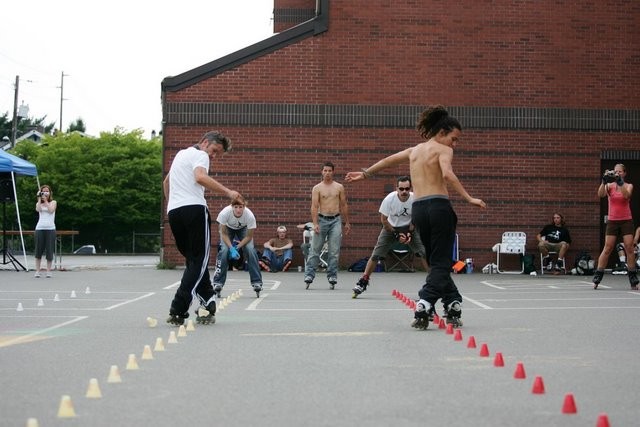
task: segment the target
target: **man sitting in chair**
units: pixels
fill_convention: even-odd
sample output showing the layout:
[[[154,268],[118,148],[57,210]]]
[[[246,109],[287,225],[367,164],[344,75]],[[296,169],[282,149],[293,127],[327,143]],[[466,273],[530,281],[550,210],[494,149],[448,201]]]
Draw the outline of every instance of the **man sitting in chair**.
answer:
[[[367,262],[364,273],[353,289],[354,297],[365,291],[369,283],[370,276],[374,270],[379,259],[383,259],[397,242],[407,245],[414,254],[419,257],[426,272],[428,267],[425,257],[425,250],[418,233],[414,231],[414,227],[411,222],[412,206],[414,198],[411,188],[411,179],[407,176],[402,176],[397,179],[397,189],[386,196],[382,202],[379,209],[382,226],[378,239],[371,256]]]
[[[552,270],[552,262],[549,256],[549,252],[557,252],[558,256],[555,268],[556,271],[565,271],[565,255],[569,248],[571,241],[569,231],[565,225],[564,217],[558,213],[553,213],[553,222],[545,226],[537,236],[538,244],[538,248],[543,257],[542,267],[548,270]]]

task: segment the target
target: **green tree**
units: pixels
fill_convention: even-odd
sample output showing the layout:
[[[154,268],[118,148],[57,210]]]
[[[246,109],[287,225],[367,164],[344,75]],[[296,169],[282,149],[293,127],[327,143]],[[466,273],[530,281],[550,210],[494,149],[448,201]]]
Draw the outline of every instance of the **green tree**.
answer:
[[[55,127],[55,122],[45,124],[46,116],[39,118],[33,118],[29,117],[25,118],[18,118],[16,133],[17,138],[24,134],[29,130],[35,128],[40,127],[44,129],[44,134],[51,134]],[[11,138],[13,117],[9,117],[8,112],[6,112],[0,116],[0,139],[5,136]]]
[[[75,131],[86,132],[86,126],[82,118],[78,117],[75,121],[70,124],[67,130],[68,134]]]
[[[59,205],[56,215],[56,225],[58,229],[77,230],[81,233],[75,238],[76,246],[83,244],[95,244],[100,252],[131,252],[132,233],[159,233],[162,184],[162,143],[160,138],[145,141],[140,130],[127,133],[117,129],[112,133],[103,133],[97,138],[85,137],[79,134],[65,134],[46,137],[41,145],[28,141],[21,142],[14,150],[15,154],[37,165],[40,183],[51,185],[53,194]],[[37,220],[34,208],[36,200],[37,185],[35,178],[21,177],[17,180],[23,229],[33,229]],[[136,251],[157,251],[159,243],[144,239],[136,244]],[[148,248],[137,247],[146,242]]]

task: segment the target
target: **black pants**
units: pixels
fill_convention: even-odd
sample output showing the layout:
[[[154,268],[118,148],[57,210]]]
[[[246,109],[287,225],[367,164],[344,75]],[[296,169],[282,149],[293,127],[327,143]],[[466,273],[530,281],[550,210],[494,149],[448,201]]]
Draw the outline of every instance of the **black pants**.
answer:
[[[423,286],[418,293],[419,297],[427,301],[434,307],[438,299],[442,298],[443,304],[447,307],[454,301],[462,302],[462,298],[456,286],[451,277],[452,257],[457,221],[457,217],[448,198],[442,197],[435,197],[431,198],[422,198],[415,201],[412,206],[412,220],[419,232],[422,241],[425,247],[427,259],[430,266],[430,271]]]
[[[214,293],[209,274],[208,267],[210,248],[210,231],[211,221],[207,207],[200,205],[190,205],[171,210],[168,214],[169,223],[176,242],[176,246],[185,259],[185,269],[178,289],[171,304],[170,314],[182,315],[186,317],[193,298],[197,297],[203,306],[208,306],[210,302],[214,301]]]

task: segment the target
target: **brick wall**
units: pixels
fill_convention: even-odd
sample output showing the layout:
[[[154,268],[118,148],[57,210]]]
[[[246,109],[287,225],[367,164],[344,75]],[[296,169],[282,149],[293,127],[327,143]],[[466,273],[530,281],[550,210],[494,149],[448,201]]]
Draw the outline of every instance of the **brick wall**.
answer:
[[[640,3],[619,0],[607,3],[563,4],[553,1],[495,1],[488,14],[486,2],[463,2],[416,7],[415,1],[333,0],[328,9],[328,31],[301,40],[176,91],[163,92],[165,156],[165,172],[175,151],[192,144],[208,129],[220,129],[234,139],[234,151],[212,165],[212,176],[246,195],[258,220],[257,247],[274,234],[277,224],[286,224],[297,246],[302,235],[291,228],[308,220],[311,187],[320,181],[321,164],[328,159],[335,163],[339,182],[345,174],[420,141],[412,126],[421,107],[439,102],[457,111],[465,131],[454,156],[454,169],[468,191],[489,203],[486,212],[475,209],[451,194],[459,219],[461,258],[472,257],[478,267],[495,259],[491,249],[505,230],[522,230],[528,234],[528,250],[535,251],[535,235],[557,210],[565,215],[574,240],[570,255],[583,248],[595,255],[600,251],[600,202],[595,194],[605,152],[619,151],[619,161],[640,160],[637,83],[640,79],[639,32]],[[347,186],[353,233],[344,238],[340,264],[344,266],[370,253],[379,229],[378,205],[395,183],[395,176],[409,172],[403,165],[366,182]],[[164,224],[165,259],[180,264],[168,226]],[[275,9],[315,9],[315,1],[276,1]],[[244,108],[233,114],[210,114],[203,112],[218,105]],[[210,207],[214,217],[227,200],[210,196]],[[322,114],[306,114],[299,106],[322,106]],[[631,180],[640,174],[630,169]]]

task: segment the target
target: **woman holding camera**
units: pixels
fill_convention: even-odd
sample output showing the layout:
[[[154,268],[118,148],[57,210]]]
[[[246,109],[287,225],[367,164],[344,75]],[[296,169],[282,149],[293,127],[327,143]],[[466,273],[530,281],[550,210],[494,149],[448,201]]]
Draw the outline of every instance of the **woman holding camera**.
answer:
[[[51,190],[48,185],[42,185],[37,195],[38,198],[36,206],[36,210],[39,214],[39,219],[35,229],[35,278],[41,277],[40,272],[42,255],[45,254],[47,262],[46,277],[50,279],[53,259],[56,235],[55,218],[55,213],[57,206],[57,202],[53,200]]]
[[[608,170],[604,173],[597,193],[600,198],[608,197],[608,217],[605,235],[605,245],[598,259],[598,265],[593,280],[595,290],[603,277],[605,268],[617,241],[618,235],[622,235],[624,248],[627,254],[627,275],[632,290],[637,290],[639,281],[636,272],[636,265],[633,244],[634,230],[630,202],[633,190],[633,184],[623,182],[626,175],[626,167],[622,164],[616,164],[613,171]]]

